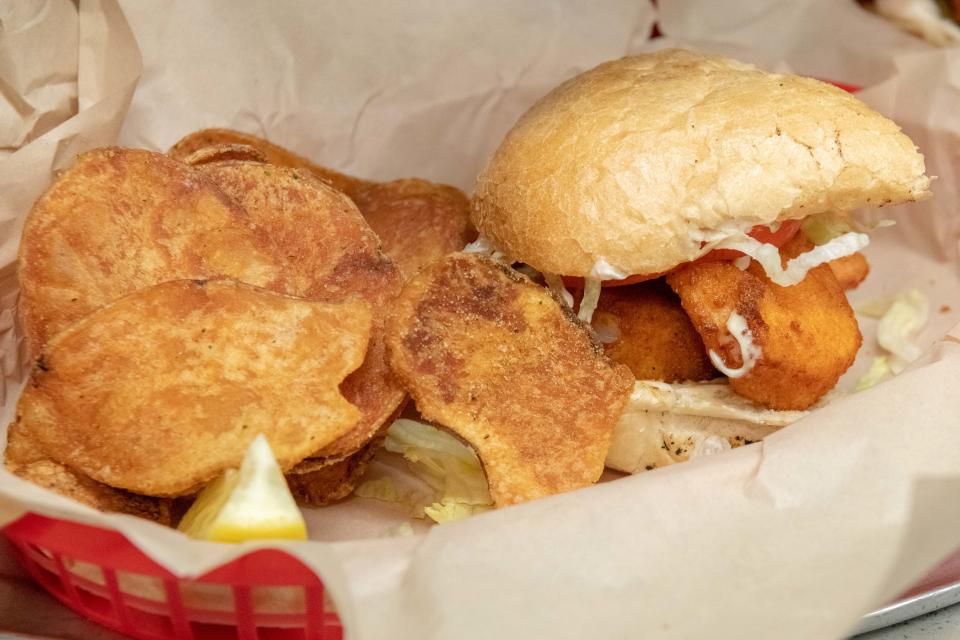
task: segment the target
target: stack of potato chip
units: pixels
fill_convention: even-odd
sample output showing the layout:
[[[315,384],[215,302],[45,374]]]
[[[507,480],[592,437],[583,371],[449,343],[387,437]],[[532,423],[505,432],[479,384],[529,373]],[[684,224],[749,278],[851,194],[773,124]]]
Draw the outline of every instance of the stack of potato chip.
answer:
[[[261,432],[267,437],[297,499],[304,504],[321,505],[349,494],[407,396],[385,362],[385,315],[404,283],[402,272],[461,248],[474,237],[466,197],[455,189],[415,179],[382,184],[352,178],[318,166],[262,139],[216,128],[189,135],[166,153],[107,147],[82,154],[35,205],[25,224],[19,256],[20,323],[34,366],[9,434],[6,465],[14,473],[101,509],[131,513],[168,523],[175,519],[174,498],[191,496],[227,469],[238,467],[251,441]],[[392,241],[384,249],[371,224]],[[370,211],[369,224],[353,200]]]
[[[305,505],[322,505],[349,495],[411,393],[422,415],[454,433],[476,450],[485,470],[494,505],[502,506],[588,485],[599,479],[610,438],[633,383],[627,369],[608,360],[591,330],[545,288],[492,258],[458,253],[476,238],[466,197],[456,189],[413,178],[378,184],[328,170],[257,137],[211,128],[187,136],[166,153],[109,147],[82,154],[35,205],[24,226],[19,258],[20,320],[34,367],[9,432],[6,466],[15,474],[103,510],[126,512],[173,525],[191,497],[240,463],[255,438],[265,436],[296,500]]]

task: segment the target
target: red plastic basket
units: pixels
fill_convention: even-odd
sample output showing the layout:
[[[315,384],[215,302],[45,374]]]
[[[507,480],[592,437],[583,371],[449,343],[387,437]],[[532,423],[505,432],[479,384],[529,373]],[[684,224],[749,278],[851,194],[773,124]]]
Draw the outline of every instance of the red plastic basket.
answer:
[[[49,593],[82,616],[126,635],[145,640],[235,639],[240,640],[342,640],[343,627],[321,581],[311,569],[287,553],[270,548],[251,552],[194,579],[180,579],[149,558],[118,532],[29,513],[3,529],[24,567]]]

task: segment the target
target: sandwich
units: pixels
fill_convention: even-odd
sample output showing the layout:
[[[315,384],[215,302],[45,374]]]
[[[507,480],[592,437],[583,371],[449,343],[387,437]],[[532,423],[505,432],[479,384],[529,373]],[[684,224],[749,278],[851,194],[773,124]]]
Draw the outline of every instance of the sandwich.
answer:
[[[729,59],[682,50],[667,50],[604,63],[559,85],[524,114],[506,136],[477,180],[471,215],[481,237],[466,250],[485,252],[533,273],[589,325],[611,359],[629,366],[637,381],[612,441],[607,466],[635,473],[757,440],[796,420],[819,404],[853,362],[863,340],[844,291],[865,278],[869,266],[862,254],[872,230],[850,215],[857,209],[921,200],[930,195],[922,154],[897,125],[840,88],[813,79],[772,73]]]

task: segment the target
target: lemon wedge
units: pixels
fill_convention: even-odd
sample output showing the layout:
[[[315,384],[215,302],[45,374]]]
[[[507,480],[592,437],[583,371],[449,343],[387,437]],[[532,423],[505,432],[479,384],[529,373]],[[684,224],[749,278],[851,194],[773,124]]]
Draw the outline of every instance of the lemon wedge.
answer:
[[[261,433],[249,446],[239,470],[230,469],[202,490],[179,524],[177,528],[193,538],[221,542],[239,542],[258,539],[306,539],[306,525],[266,439]]]

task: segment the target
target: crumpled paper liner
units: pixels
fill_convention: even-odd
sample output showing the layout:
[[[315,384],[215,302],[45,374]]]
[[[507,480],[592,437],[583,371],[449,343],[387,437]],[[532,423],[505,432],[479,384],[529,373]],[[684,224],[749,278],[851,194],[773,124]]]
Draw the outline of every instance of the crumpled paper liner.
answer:
[[[645,45],[654,11],[636,2],[453,5],[372,3],[295,8],[284,3],[131,3],[124,7],[133,34],[112,0],[82,1],[79,14],[79,113],[0,162],[0,300],[5,396],[3,420],[9,419],[23,366],[13,319],[13,262],[23,216],[53,176],[77,151],[119,139],[124,144],[164,149],[185,133],[204,126],[230,126],[258,133],[340,170],[379,179],[416,175],[470,189],[473,177],[514,119],[550,86],[591,65],[627,52],[679,42],[825,78],[867,86],[861,97],[900,122],[927,155],[929,172],[938,176],[931,201],[876,214],[897,219],[899,226],[879,232],[868,251],[874,271],[853,304],[911,287],[924,289],[933,302],[931,321],[921,339],[932,347],[909,371],[877,387],[834,402],[757,445],[429,529],[408,537],[384,537],[406,515],[388,505],[357,499],[306,513],[314,542],[276,543],[316,570],[326,583],[351,638],[623,637],[800,638],[840,637],[864,614],[903,590],[960,543],[960,329],[953,329],[960,314],[960,269],[957,184],[960,82],[960,51],[935,51],[850,4],[819,0],[773,3],[760,10],[754,2],[660,1],[661,29],[670,39]],[[196,575],[262,544],[220,545],[186,540],[180,533],[126,516],[99,514],[0,471],[0,523],[29,510],[119,529],[155,559],[182,576]],[[875,321],[862,320],[866,348],[843,384],[848,388],[874,352]],[[134,37],[145,55],[141,85],[129,105],[139,64]]]

